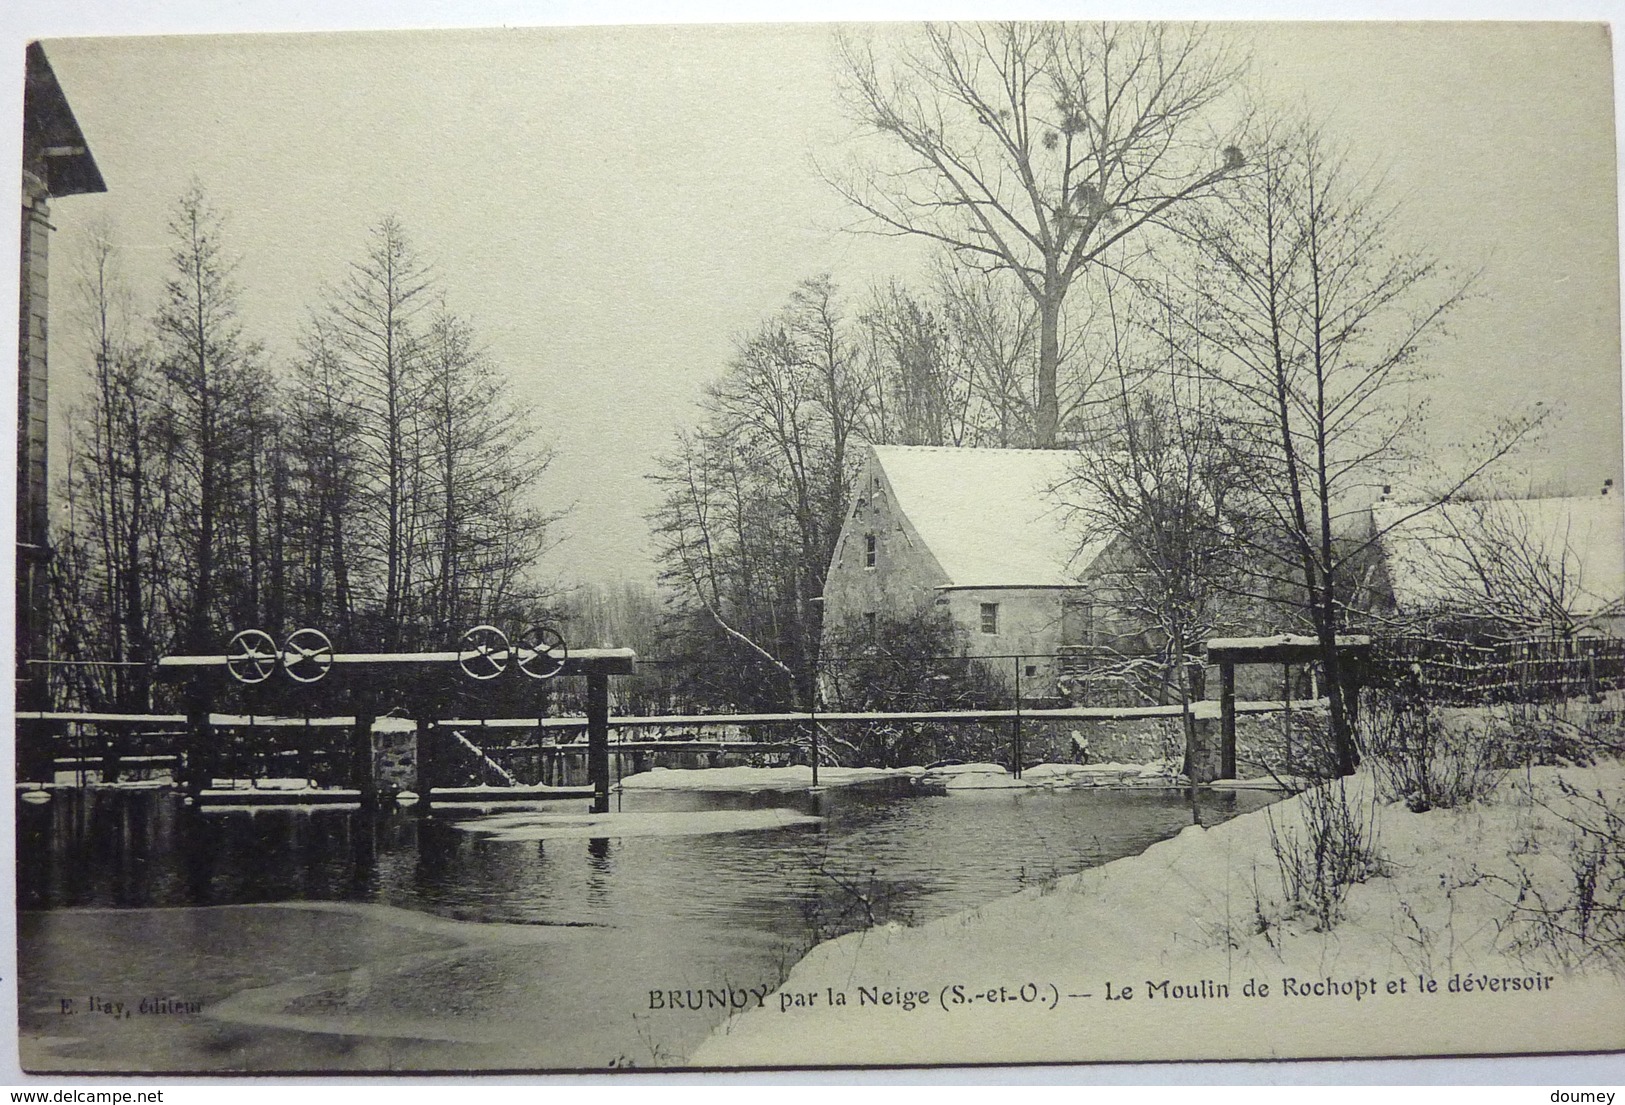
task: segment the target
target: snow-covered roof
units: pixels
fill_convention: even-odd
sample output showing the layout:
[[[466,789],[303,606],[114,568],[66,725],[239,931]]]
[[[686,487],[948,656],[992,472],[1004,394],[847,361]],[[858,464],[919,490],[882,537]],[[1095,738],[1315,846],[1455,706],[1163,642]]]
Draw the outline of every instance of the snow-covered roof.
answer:
[[[1084,545],[1076,528],[1066,525],[1066,510],[1052,490],[1065,481],[1078,454],[1071,451],[902,446],[873,446],[874,453],[894,496],[894,504],[910,521],[955,587],[1051,587],[1072,585],[1107,544],[1101,539]]]
[[[1570,615],[1585,617],[1618,607],[1625,598],[1625,509],[1619,496],[1599,496],[1499,499],[1445,504],[1419,513],[1417,504],[1378,502],[1373,508],[1373,520],[1379,535],[1395,600],[1401,610],[1419,611],[1460,606],[1469,597],[1488,594],[1514,602],[1517,592],[1559,591]]]
[[[1208,650],[1261,651],[1273,648],[1314,648],[1320,645],[1319,637],[1304,635],[1280,634],[1260,637],[1217,637],[1208,639],[1205,643]],[[1335,639],[1338,644],[1352,646],[1368,646],[1372,639],[1367,635],[1337,634]]]

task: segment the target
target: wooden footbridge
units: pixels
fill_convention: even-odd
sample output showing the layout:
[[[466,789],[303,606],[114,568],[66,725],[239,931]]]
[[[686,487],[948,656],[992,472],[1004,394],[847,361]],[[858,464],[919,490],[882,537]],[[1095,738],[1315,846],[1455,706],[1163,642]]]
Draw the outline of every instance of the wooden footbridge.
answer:
[[[632,650],[611,648],[570,651],[556,630],[536,626],[513,642],[498,628],[484,624],[465,632],[456,650],[408,653],[341,653],[322,631],[306,628],[290,634],[280,649],[268,633],[253,628],[236,634],[221,654],[163,656],[154,667],[157,681],[179,685],[185,711],[177,715],[19,713],[19,727],[47,727],[68,722],[149,732],[172,726],[184,745],[174,762],[193,800],[209,799],[222,751],[220,729],[289,730],[298,744],[298,734],[336,728],[347,732],[348,789],[364,805],[393,793],[412,791],[426,802],[432,799],[437,760],[450,752],[457,730],[438,721],[466,694],[453,693],[456,684],[493,686],[507,680],[510,695],[532,687],[539,703],[545,687],[555,679],[578,677],[586,679],[584,727],[589,787],[533,788],[539,796],[591,796],[593,812],[609,811],[609,678],[633,672],[637,658]],[[379,707],[385,701],[410,703],[414,717],[403,725],[380,724]],[[225,713],[216,707],[226,698],[236,698],[239,712]]]
[[[1291,709],[1292,702],[1237,702],[1234,692],[1234,663],[1300,661],[1298,641],[1215,641],[1211,652],[1223,671],[1222,699],[1179,706],[1021,708],[893,712],[799,711],[706,715],[610,716],[609,679],[636,671],[637,656],[631,649],[605,648],[570,651],[556,631],[535,627],[512,643],[494,626],[477,626],[464,635],[456,650],[410,653],[340,653],[319,630],[299,630],[279,649],[269,635],[255,629],[236,634],[223,654],[165,656],[156,665],[157,680],[179,685],[186,710],[177,714],[19,712],[19,737],[34,743],[65,726],[140,733],[180,742],[180,752],[120,758],[127,765],[164,763],[197,801],[317,801],[339,797],[369,804],[410,791],[424,804],[459,799],[589,797],[593,813],[609,811],[612,754],[667,753],[785,753],[810,746],[816,784],[820,723],[956,722],[1010,723],[1012,758],[1019,775],[1022,723],[1048,721],[1094,722],[1183,717],[1220,724],[1219,779],[1235,777],[1235,717]],[[308,769],[311,744],[319,736],[330,743],[338,729],[347,786],[316,791],[216,791],[212,785],[227,754],[222,732],[274,734],[275,755]],[[501,751],[538,754],[554,764],[584,757],[588,786],[520,785],[467,737],[507,731],[536,733],[536,744],[507,744]],[[458,717],[470,688],[496,687],[506,680],[509,700],[535,689],[537,710],[522,717]],[[483,760],[507,785],[469,787],[436,785],[460,748]],[[546,717],[543,689],[561,677],[586,679],[584,714]],[[721,739],[696,735],[649,740],[647,733],[714,729],[791,729],[810,740]],[[34,776],[63,764],[84,769],[98,763],[95,750],[69,744],[70,757],[35,759]],[[378,716],[384,701],[409,703],[410,719]],[[234,697],[237,712],[219,708]]]

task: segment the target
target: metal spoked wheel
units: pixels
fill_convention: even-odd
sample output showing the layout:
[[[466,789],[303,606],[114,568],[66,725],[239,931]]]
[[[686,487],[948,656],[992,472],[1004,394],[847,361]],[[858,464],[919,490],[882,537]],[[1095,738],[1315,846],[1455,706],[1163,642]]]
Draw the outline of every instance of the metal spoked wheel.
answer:
[[[322,631],[312,628],[302,628],[289,635],[285,644],[282,659],[284,671],[294,681],[307,684],[318,682],[327,675],[333,665],[334,653],[330,640]]]
[[[278,652],[273,638],[266,632],[256,629],[249,629],[237,633],[229,642],[226,654],[226,664],[229,674],[240,683],[255,684],[263,682],[273,674],[278,664]]]
[[[487,680],[499,676],[506,670],[511,654],[508,638],[499,628],[489,625],[477,625],[464,633],[458,646],[458,663],[465,674],[476,680]]]
[[[561,672],[568,657],[568,648],[561,634],[550,626],[533,626],[522,635],[516,649],[518,667],[525,675],[538,680],[550,679]]]

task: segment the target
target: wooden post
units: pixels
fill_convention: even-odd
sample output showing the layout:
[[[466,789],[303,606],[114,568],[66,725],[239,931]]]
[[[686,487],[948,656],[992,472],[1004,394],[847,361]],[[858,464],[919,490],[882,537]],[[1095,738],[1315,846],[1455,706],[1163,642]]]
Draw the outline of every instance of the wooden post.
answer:
[[[116,734],[110,732],[102,738],[102,756],[100,776],[102,783],[118,782],[120,770],[120,758]]]
[[[1221,752],[1218,779],[1234,779],[1236,775],[1236,726],[1235,693],[1235,666],[1233,661],[1226,659],[1220,661],[1221,689],[1220,701],[1221,719]]]
[[[313,740],[310,715],[307,711],[304,718],[304,724],[297,737],[297,761],[300,774],[308,783],[314,779]]]
[[[810,757],[812,772],[812,787],[819,786],[820,735],[815,711],[817,705],[812,705],[810,715]]]
[[[1293,772],[1292,713],[1291,663],[1286,661],[1283,665],[1283,734],[1287,771]]]
[[[1345,714],[1350,730],[1354,731],[1359,721],[1359,694],[1363,679],[1363,661],[1357,657],[1346,657],[1340,668],[1344,689]]]
[[[73,740],[76,781],[77,787],[82,791],[88,786],[87,768],[88,756],[88,749],[86,743],[86,726],[82,723],[77,723],[73,726],[74,736]]]
[[[55,780],[56,730],[57,723],[38,720],[17,719],[16,726],[17,782],[29,782],[50,783]]]
[[[416,788],[419,812],[427,812],[431,803],[431,795],[434,776],[434,756],[438,732],[433,719],[420,717],[417,722],[416,776]]]
[[[812,775],[811,787],[819,787],[819,767],[820,749],[819,732],[816,711],[819,686],[819,673],[816,661],[812,667],[812,675],[809,692],[809,722],[810,756]]]
[[[1021,779],[1023,752],[1022,744],[1021,695],[1022,657],[1015,657],[1014,710],[1012,741],[1012,773],[1014,778]]]
[[[586,711],[588,723],[588,760],[589,776],[594,793],[591,809],[593,813],[609,813],[608,689],[608,675],[595,671],[588,675]]]
[[[187,790],[195,802],[212,781],[213,734],[210,719],[212,697],[206,684],[206,676],[193,681],[187,690],[186,701],[188,740],[186,760]]]
[[[375,805],[378,797],[372,734],[374,706],[370,695],[363,693],[354,696],[354,726],[351,736],[351,774],[352,786],[359,790],[361,803],[365,806]]]

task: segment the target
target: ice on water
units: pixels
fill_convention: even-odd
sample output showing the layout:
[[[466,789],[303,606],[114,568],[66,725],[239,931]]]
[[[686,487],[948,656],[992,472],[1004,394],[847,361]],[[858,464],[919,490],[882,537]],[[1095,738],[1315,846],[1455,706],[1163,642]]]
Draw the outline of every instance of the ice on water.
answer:
[[[484,834],[497,841],[530,841],[556,839],[618,838],[636,836],[668,837],[773,830],[819,823],[819,818],[788,809],[725,810],[628,812],[601,814],[533,810],[505,813],[455,823],[459,829]]]

